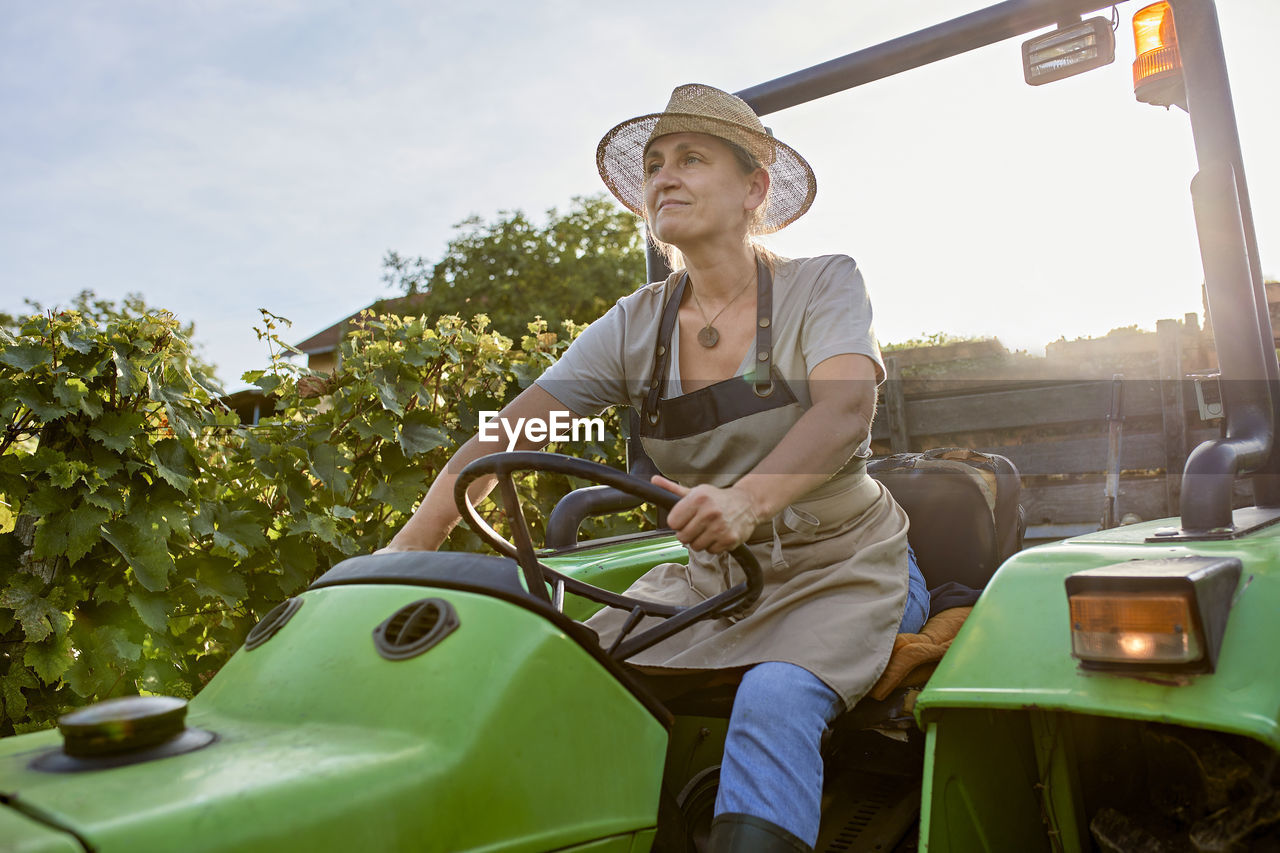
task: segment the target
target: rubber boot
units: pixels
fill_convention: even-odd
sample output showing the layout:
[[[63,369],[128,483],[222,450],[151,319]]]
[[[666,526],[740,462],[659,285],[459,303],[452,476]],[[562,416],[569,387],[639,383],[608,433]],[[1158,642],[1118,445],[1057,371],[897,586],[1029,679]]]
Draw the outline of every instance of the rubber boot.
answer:
[[[715,817],[712,824],[708,842],[709,853],[813,853],[813,848],[792,833],[764,819],[742,813],[726,813]]]

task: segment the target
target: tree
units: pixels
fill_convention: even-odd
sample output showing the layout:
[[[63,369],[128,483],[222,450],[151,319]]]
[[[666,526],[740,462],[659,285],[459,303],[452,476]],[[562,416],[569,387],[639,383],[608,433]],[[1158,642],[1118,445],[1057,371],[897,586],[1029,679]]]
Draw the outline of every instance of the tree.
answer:
[[[509,336],[521,336],[528,322],[540,315],[555,324],[564,318],[586,323],[599,317],[619,298],[636,289],[644,279],[644,239],[634,216],[618,207],[605,196],[575,197],[569,210],[561,215],[554,207],[547,212],[547,225],[539,227],[521,211],[501,211],[492,223],[474,215],[458,224],[441,260],[433,264],[420,257],[410,259],[390,251],[384,259],[384,281],[408,294],[427,292],[431,315],[457,314],[464,317],[487,313],[493,328]]]

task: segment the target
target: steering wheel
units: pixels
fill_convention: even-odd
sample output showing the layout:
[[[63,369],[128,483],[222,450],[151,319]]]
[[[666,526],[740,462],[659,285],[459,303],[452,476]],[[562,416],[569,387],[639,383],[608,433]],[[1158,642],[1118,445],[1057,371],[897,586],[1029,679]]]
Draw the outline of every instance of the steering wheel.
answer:
[[[731,615],[748,607],[758,599],[764,583],[760,566],[745,544],[729,552],[745,571],[746,580],[709,599],[687,608],[623,596],[558,572],[538,561],[512,476],[515,471],[542,471],[558,473],[613,487],[669,510],[680,500],[676,495],[647,481],[597,463],[557,454],[532,451],[496,452],[469,463],[462,471],[455,485],[455,500],[463,518],[478,535],[498,552],[514,559],[522,570],[530,594],[547,605],[561,611],[565,589],[601,604],[630,611],[629,615],[608,654],[621,661],[669,637],[700,619]],[[514,544],[502,537],[480,517],[466,493],[471,483],[488,474],[497,476],[503,505],[510,519]],[[632,637],[627,637],[644,616],[666,617],[660,623]],[[548,592],[546,584],[553,586],[554,594]]]

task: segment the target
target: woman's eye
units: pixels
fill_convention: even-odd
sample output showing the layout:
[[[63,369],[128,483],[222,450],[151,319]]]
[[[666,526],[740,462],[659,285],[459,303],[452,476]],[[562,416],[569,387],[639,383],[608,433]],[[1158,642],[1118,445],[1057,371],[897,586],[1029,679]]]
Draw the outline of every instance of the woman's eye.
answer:
[[[700,161],[700,156],[695,154],[689,154],[685,156],[684,161],[686,164]]]
[[[646,173],[650,175],[654,174],[660,168],[660,164],[655,161],[647,164],[646,169]]]

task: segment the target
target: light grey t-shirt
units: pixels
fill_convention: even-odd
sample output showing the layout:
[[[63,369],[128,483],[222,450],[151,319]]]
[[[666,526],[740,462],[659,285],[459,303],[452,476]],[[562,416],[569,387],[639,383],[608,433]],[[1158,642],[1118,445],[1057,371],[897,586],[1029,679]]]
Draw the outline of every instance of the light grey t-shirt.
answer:
[[[861,274],[852,258],[842,254],[798,259],[778,259],[773,276],[773,362],[805,409],[812,405],[806,378],[816,365],[838,354],[862,354],[876,363],[877,383],[885,378],[883,364],[872,326],[872,309]],[[620,300],[576,339],[566,352],[535,382],[577,416],[592,416],[612,405],[630,405],[640,410],[654,365],[654,354],[663,306],[679,280],[679,271],[663,281],[647,284]],[[678,395],[678,350],[672,357],[667,390]]]

